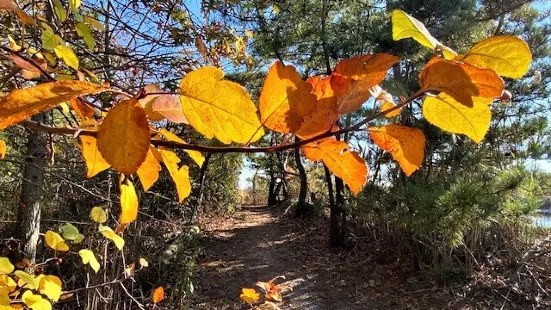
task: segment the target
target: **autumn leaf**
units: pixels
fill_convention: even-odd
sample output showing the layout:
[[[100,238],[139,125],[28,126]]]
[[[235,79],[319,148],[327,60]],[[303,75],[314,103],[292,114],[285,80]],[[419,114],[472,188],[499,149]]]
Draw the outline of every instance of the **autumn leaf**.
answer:
[[[279,286],[274,284],[275,280],[276,280],[280,278],[286,279],[285,278],[284,276],[279,276],[272,279],[267,282],[262,282],[260,281],[256,283],[256,285],[264,290],[266,299],[278,302],[281,302],[282,300],[281,288]]]
[[[296,135],[303,139],[307,139],[325,132],[331,128],[334,123],[339,119],[339,110],[336,96],[330,84],[330,78],[322,78],[319,76],[307,79],[308,83],[312,85],[313,88],[312,92],[316,97],[317,100],[314,111],[304,117],[303,122],[296,133]]]
[[[242,288],[242,292],[240,296],[240,299],[250,305],[254,303],[259,300],[260,295],[256,291],[254,288]]]
[[[144,191],[146,191],[158,180],[161,167],[158,161],[154,155],[150,147],[147,154],[146,158],[137,171],[138,176],[142,185]]]
[[[161,128],[160,131],[161,134],[166,140],[180,143],[185,144],[186,142],[175,134],[164,128]],[[187,150],[187,149],[183,151],[185,151],[200,168],[203,164],[205,159],[201,153],[201,152],[193,150]]]
[[[424,99],[422,109],[424,118],[432,124],[448,132],[459,134],[464,134],[471,138],[476,143],[481,142],[490,127],[491,117],[491,111],[489,106],[493,99],[473,97],[473,107],[468,107],[463,105],[455,100],[450,96],[442,92],[438,96],[428,96]]]
[[[39,288],[39,284],[34,276],[21,270],[16,270],[15,272],[14,270],[14,274],[19,280],[23,282],[26,288],[35,289]],[[24,286],[22,285],[18,283],[18,286]]]
[[[443,54],[446,59],[453,59],[457,54],[453,50],[446,46],[445,46],[431,35],[423,23],[401,10],[394,10],[392,13],[392,27],[393,39],[395,41],[407,38],[412,38],[423,46],[432,49],[438,48],[442,49]]]
[[[57,302],[61,296],[62,288],[62,282],[57,276],[51,275],[45,275],[40,278],[39,283],[39,292],[44,295],[48,297],[51,301]]]
[[[259,107],[260,111],[262,124],[271,130],[282,133],[296,132],[304,122],[304,118],[314,112],[316,105],[316,97],[312,92],[312,86],[301,78],[294,67],[290,65],[284,66],[279,60],[271,66],[265,79],[261,94]]]
[[[517,37],[508,35],[491,37],[479,42],[471,48],[467,54],[458,56],[455,59],[459,61],[468,63],[480,68],[485,68],[494,70],[498,75],[516,79],[523,77],[528,72],[532,59],[532,55],[529,47],[525,41]]]
[[[307,144],[302,147],[304,154],[309,160],[316,161],[322,160],[330,171],[343,180],[354,194],[358,194],[367,180],[367,167],[364,161],[357,152],[350,151],[347,143],[342,141],[338,141],[332,138],[328,138],[323,140]]]
[[[51,310],[52,308],[51,304],[48,300],[44,298],[39,294],[34,294],[31,290],[26,290],[21,297],[21,299],[27,307],[33,310]]]
[[[95,206],[97,207],[93,207],[90,213],[90,216],[94,222],[99,223],[101,224],[106,222],[107,220],[107,214],[103,208],[99,207]]]
[[[382,53],[379,54],[358,56],[340,61],[336,66],[333,72],[353,80],[362,80],[367,88],[377,85],[384,79],[389,69],[399,61],[398,57],[393,55]]]
[[[381,103],[380,112],[383,112],[393,110],[389,112],[384,114],[385,117],[389,118],[397,116],[400,114],[401,108],[394,109],[396,106],[394,102],[393,98],[388,92],[384,90],[378,85],[373,87],[369,90],[371,94],[375,99],[375,102]]]
[[[425,137],[422,131],[418,129],[395,124],[389,125],[377,128],[372,126],[368,130],[373,141],[378,146],[383,150],[391,153],[393,157],[399,164],[401,168],[407,176],[409,176],[420,167],[424,159]]]
[[[149,127],[144,110],[135,99],[130,99],[119,103],[109,112],[101,124],[99,129],[97,142],[99,151],[105,160],[118,171],[126,175],[134,174],[139,168],[146,158],[150,143],[150,136]]]
[[[264,133],[257,115],[257,110],[249,95],[241,85],[230,81],[223,80],[224,72],[216,67],[204,67],[186,75],[180,84],[180,99],[185,117],[194,128],[208,139],[215,137],[223,143],[228,144],[232,142],[247,143],[256,141],[262,137]]]
[[[161,286],[154,289],[152,295],[152,300],[154,304],[156,304],[160,302],[164,299],[164,288]]]
[[[76,240],[81,235],[77,227],[76,227],[70,223],[65,223],[59,227],[63,234],[63,238],[67,240]]]
[[[109,168],[110,166],[105,160],[102,156],[97,147],[96,138],[92,136],[82,135],[80,137],[81,143],[81,147],[82,155],[84,159],[87,169],[87,173],[86,177],[91,178],[103,171]]]
[[[74,70],[78,70],[79,68],[79,62],[78,58],[71,47],[67,46],[63,44],[60,44],[53,48],[56,55],[56,56],[64,61],[66,65],[74,69]]]
[[[68,245],[67,245],[62,237],[57,233],[50,230],[46,232],[45,237],[46,244],[51,248],[57,251],[68,251],[69,249]]]
[[[2,274],[1,276],[0,274],[0,296],[7,295],[17,290],[17,284],[11,277],[6,274]]]
[[[23,69],[23,77],[28,80],[40,77],[41,73],[40,68],[43,72],[48,68],[46,60],[39,58],[31,60],[33,63],[30,62],[15,54],[10,54],[10,58],[19,68]]]
[[[189,123],[186,118],[183,111],[181,102],[173,95],[169,94],[155,94],[151,95],[147,95],[144,99],[140,100],[148,117],[152,121],[160,121],[166,119],[174,123],[188,124]],[[163,92],[157,85],[147,85],[145,88],[147,92]]]
[[[100,269],[100,265],[92,251],[88,249],[83,249],[79,251],[79,256],[81,257],[83,264],[89,264],[92,269],[97,273]]]
[[[82,23],[78,23],[75,27],[75,31],[76,30],[78,35],[83,39],[89,49],[92,50],[95,48],[95,41],[90,29],[87,25],[81,22]]]
[[[11,10],[17,9],[17,6],[11,1],[13,0],[0,0],[0,9]]]
[[[13,272],[14,268],[15,268],[8,258],[4,257],[0,257],[0,274],[8,274],[12,272]]]
[[[0,131],[12,125],[20,122],[34,115],[52,108],[59,104],[70,100],[79,96],[101,92],[105,89],[99,85],[87,82],[79,81],[59,81],[55,82],[50,82],[42,83],[32,87],[14,90],[0,99],[0,105],[3,109],[0,109]]]
[[[492,69],[481,69],[469,64],[443,60],[435,57],[431,60],[419,74],[419,85],[425,90],[432,90],[444,92],[466,106],[473,107],[473,97],[477,97],[492,98],[501,96],[504,86],[503,81]]]
[[[7,153],[7,145],[5,141],[0,139],[0,160],[5,158],[5,157]]]
[[[115,233],[110,227],[99,224],[98,231],[106,238],[112,241],[119,250],[123,250],[122,249],[125,243],[124,239]]]
[[[28,25],[36,25],[36,23],[32,16],[31,16],[23,10],[18,9],[14,9],[16,14],[23,24]]]
[[[120,220],[121,224],[126,224],[132,222],[136,220],[138,214],[139,204],[138,199],[133,183],[127,178],[121,175],[119,186],[120,188],[120,195],[121,213]]]
[[[160,150],[164,165],[165,165],[176,187],[178,195],[178,201],[181,202],[190,195],[191,191],[191,186],[189,176],[189,167],[184,165],[180,169],[178,166],[180,160],[174,152],[166,150]]]
[[[88,104],[85,103],[82,99],[78,98],[73,98],[75,99],[71,99],[71,107],[79,118],[84,119],[92,118],[95,114],[96,112],[94,108]]]

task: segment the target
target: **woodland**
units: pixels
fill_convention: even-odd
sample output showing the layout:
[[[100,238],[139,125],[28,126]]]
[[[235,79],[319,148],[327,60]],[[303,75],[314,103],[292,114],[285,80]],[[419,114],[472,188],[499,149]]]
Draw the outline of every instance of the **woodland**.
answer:
[[[551,4],[547,1],[497,0],[0,0],[0,305],[3,309],[314,309],[551,309],[551,132],[550,128]]]

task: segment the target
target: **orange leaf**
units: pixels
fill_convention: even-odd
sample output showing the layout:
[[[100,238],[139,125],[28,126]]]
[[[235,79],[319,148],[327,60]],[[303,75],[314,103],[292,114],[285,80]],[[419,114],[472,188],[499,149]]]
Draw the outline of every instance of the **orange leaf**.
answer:
[[[81,135],[80,138],[82,146],[82,155],[85,161],[87,168],[87,178],[91,178],[93,177],[102,171],[108,169],[110,166],[105,160],[102,156],[97,147],[96,138],[91,136]]]
[[[425,67],[420,73],[418,78],[420,86],[426,90],[434,90],[444,92],[459,102],[470,107],[474,106],[472,96],[488,98],[500,97],[504,87],[503,81],[492,69],[481,69],[466,63],[459,63],[452,61],[447,61],[434,57]]]
[[[344,60],[338,63],[334,70],[335,75],[336,73],[353,80],[360,80],[364,82],[368,88],[379,84],[385,77],[390,68],[399,61],[399,58],[393,55],[381,53],[380,54],[359,56]]]
[[[4,159],[6,155],[7,151],[7,145],[4,140],[0,140],[0,159]]]
[[[189,124],[183,112],[181,104],[178,99],[174,96],[169,94],[164,94],[158,96],[152,100],[150,106],[151,110],[151,114],[148,114],[149,118],[152,120],[164,119],[165,118],[174,123]],[[146,108],[146,112],[148,111]]]
[[[139,204],[138,199],[133,183],[127,178],[121,175],[119,186],[120,186],[120,193],[121,215],[120,220],[121,224],[125,224],[130,223],[136,220],[138,214]]]
[[[278,302],[282,302],[282,297],[281,290],[280,286],[274,284],[274,281],[280,278],[286,279],[285,278],[284,276],[279,276],[272,279],[267,282],[262,282],[260,281],[256,283],[256,286],[258,286],[263,289],[265,293],[266,299],[271,300]]]
[[[11,55],[9,57],[13,60],[16,65],[22,69],[34,72],[40,73],[41,72],[38,68],[45,70],[47,69],[47,64],[46,60],[42,59],[34,59],[32,60],[34,64],[33,64],[19,56],[15,54],[9,54]]]
[[[89,105],[84,102],[83,101],[83,100],[79,98],[76,98],[71,100],[71,108],[75,111],[76,115],[80,117],[81,119],[92,118],[95,114],[95,109]]]
[[[126,175],[134,174],[139,168],[146,158],[150,143],[150,135],[148,123],[143,109],[134,98],[130,100],[123,101],[116,105],[107,115],[100,126],[98,134],[98,148],[104,159],[118,171]]]
[[[0,131],[10,126],[28,118],[33,115],[50,109],[63,102],[69,101],[71,99],[80,96],[100,92],[105,89],[102,86],[88,82],[78,81],[59,81],[43,83],[29,88],[15,90],[0,99],[0,105],[3,109],[0,109]]]
[[[313,112],[316,107],[316,96],[312,93],[312,86],[308,83],[302,80],[300,76],[296,71],[295,67],[289,65],[285,67],[279,60],[271,66],[266,77],[260,97],[260,102],[259,106],[261,117],[261,121],[263,125],[277,132],[285,133],[296,132],[300,127],[304,121],[304,117]]]
[[[160,302],[164,299],[164,289],[161,285],[160,287],[155,288],[152,294],[152,300],[154,304],[156,304]]]
[[[155,157],[150,147],[146,156],[145,160],[137,171],[137,174],[141,182],[144,191],[146,191],[158,180],[159,176],[159,171],[161,170],[161,166]]]
[[[180,160],[174,152],[166,150],[160,150],[161,155],[164,163],[176,186],[177,191],[178,195],[178,201],[180,202],[191,194],[191,186],[189,176],[189,167],[184,165],[180,168],[177,166]]]
[[[381,128],[371,127],[369,129],[370,135],[375,144],[376,144],[383,150],[391,153],[393,157],[399,164],[404,173],[409,176],[420,167],[424,159],[425,137],[422,131],[418,129],[395,124],[379,127]]]
[[[307,79],[307,82],[313,86],[313,90],[312,93],[315,94],[317,99],[314,111],[304,117],[303,122],[296,133],[301,139],[307,139],[328,131],[331,127],[339,118],[339,114],[336,97],[330,83],[330,78],[322,78],[319,76]]]
[[[337,97],[337,104],[339,108],[339,112],[341,115],[351,113],[357,110],[371,97],[369,84],[359,80],[353,80],[338,74],[333,74],[331,77],[331,85],[334,90]]]
[[[342,141],[338,141],[331,138],[307,144],[302,147],[305,156],[312,161],[318,161],[322,160],[331,172],[342,179],[349,187],[354,194],[358,194],[361,190],[367,179],[367,167],[364,161],[357,152],[349,151],[349,147],[347,143]]]

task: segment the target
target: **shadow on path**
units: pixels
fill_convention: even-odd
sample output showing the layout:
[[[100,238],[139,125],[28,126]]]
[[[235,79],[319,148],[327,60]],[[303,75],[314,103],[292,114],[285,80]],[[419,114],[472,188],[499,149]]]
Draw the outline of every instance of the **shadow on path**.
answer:
[[[399,265],[376,265],[368,249],[344,250],[332,250],[327,247],[327,224],[321,220],[311,220],[279,218],[271,214],[269,208],[257,206],[245,206],[231,218],[208,221],[203,225],[205,249],[196,278],[196,294],[193,309],[250,309],[238,299],[242,287],[253,287],[257,281],[266,281],[277,276],[286,276],[283,302],[277,305],[282,309],[326,310],[333,309],[445,309],[447,300],[441,291],[429,292],[433,286],[429,281],[416,279],[410,282],[411,275]],[[430,293],[423,296],[415,296],[417,291]]]

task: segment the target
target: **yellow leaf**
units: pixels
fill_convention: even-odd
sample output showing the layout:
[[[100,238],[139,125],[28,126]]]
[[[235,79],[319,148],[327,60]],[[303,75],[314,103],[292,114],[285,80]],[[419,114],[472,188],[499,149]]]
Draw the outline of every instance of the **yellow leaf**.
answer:
[[[395,107],[396,106],[393,102],[385,100],[382,104],[380,108],[381,112],[383,112],[391,109]],[[385,117],[389,118],[397,116],[400,114],[400,109],[395,109],[397,110],[394,110],[385,114]]]
[[[17,43],[10,34],[9,36],[8,34],[9,48],[15,51],[19,51],[21,50],[21,46],[17,44]]]
[[[370,135],[375,144],[379,146],[383,150],[391,153],[393,157],[399,164],[401,168],[407,176],[409,176],[420,167],[424,159],[425,137],[422,131],[418,129],[395,124],[379,127],[381,128],[371,127],[369,129]]]
[[[57,251],[67,251],[70,249],[69,248],[62,237],[57,233],[50,230],[46,232],[45,237],[46,244],[53,249]]]
[[[99,232],[106,238],[112,241],[119,250],[123,250],[122,249],[125,243],[124,239],[115,233],[110,227],[106,226],[104,226],[100,224],[98,228]]]
[[[90,213],[90,216],[94,222],[99,223],[105,223],[107,220],[107,214],[103,208],[99,207],[95,206],[97,207],[93,207]]]
[[[7,153],[7,145],[5,141],[0,139],[0,160],[5,158],[5,157]]]
[[[220,69],[213,67],[204,67],[193,72],[188,73],[183,79],[180,85],[180,98],[184,114],[191,125],[208,139],[215,137],[223,143],[228,144],[232,142],[243,143],[254,142],[261,138],[264,133],[257,115],[257,110],[249,95],[242,86],[230,81],[223,80],[224,73]]]
[[[39,289],[40,293],[48,297],[51,301],[57,302],[61,296],[62,288],[62,282],[57,276],[51,275],[46,275],[40,278]]]
[[[15,277],[16,276],[27,285],[24,286],[27,288],[33,289],[37,289],[39,287],[38,282],[37,282],[35,277],[21,270],[16,270],[14,273]]]
[[[146,158],[150,143],[150,138],[149,127],[144,110],[134,98],[130,100],[123,101],[116,105],[107,115],[100,126],[98,134],[98,148],[105,160],[115,169],[123,174],[128,175],[135,173],[139,168]]]
[[[9,276],[5,274],[1,274],[3,275],[0,275],[0,296],[7,296],[11,293],[17,290],[17,283]]]
[[[159,172],[161,169],[161,167],[150,148],[148,151],[145,161],[141,165],[139,169],[138,168],[137,173],[143,188],[145,192],[158,180],[159,176]]]
[[[470,107],[474,106],[472,97],[477,97],[492,98],[501,96],[504,86],[503,80],[491,69],[481,69],[466,63],[459,63],[444,60],[434,57],[425,67],[420,73],[418,78],[419,84],[424,90],[433,90],[445,92],[456,100],[465,105]]]
[[[10,126],[28,118],[33,115],[45,111],[71,99],[80,96],[100,92],[105,89],[99,85],[87,82],[79,81],[59,81],[43,83],[29,88],[15,90],[0,99],[0,105],[3,109],[0,109],[0,131]]]
[[[473,107],[468,107],[463,105],[455,100],[450,96],[444,93],[440,93],[437,97],[427,96],[424,100],[422,109],[424,118],[432,124],[446,131],[458,134],[464,134],[471,138],[476,143],[481,142],[490,126],[491,118],[491,111],[489,105],[493,99],[473,97]]]
[[[80,138],[82,146],[81,150],[87,169],[87,173],[86,177],[91,178],[103,171],[109,168],[110,166],[105,160],[102,156],[97,147],[97,142],[95,137],[85,135],[81,135]]]
[[[83,249],[79,251],[79,254],[82,259],[83,264],[89,264],[92,269],[97,273],[100,269],[100,265],[92,251],[88,249]]]
[[[532,59],[532,55],[529,47],[525,41],[517,37],[508,35],[490,37],[478,43],[470,49],[468,53],[462,56],[457,56],[456,60],[468,63],[481,68],[486,68],[494,70],[498,75],[516,79],[523,77],[528,72]]]
[[[78,58],[71,47],[61,44],[60,44],[55,47],[54,46],[54,51],[57,57],[61,59],[70,67],[76,70],[78,70],[79,66],[79,62]]]
[[[102,23],[99,21],[93,18],[86,16],[85,15],[84,20],[85,22],[94,28],[102,32],[104,31],[104,27]]]
[[[81,0],[69,0],[69,4],[72,11],[74,11],[80,7],[81,5]]]
[[[423,23],[401,10],[394,10],[392,13],[392,28],[393,38],[395,41],[407,38],[412,38],[422,45],[430,49],[441,48],[446,59],[453,59],[457,54],[448,47],[444,45],[432,36],[426,28]]]
[[[160,287],[155,288],[152,294],[152,300],[154,304],[156,304],[160,302],[164,299],[164,289],[161,285]]]
[[[94,50],[95,44],[94,38],[90,30],[86,24],[82,23],[78,23],[75,27],[76,30],[78,35],[84,40],[87,46],[90,50]]]
[[[196,162],[199,167],[202,167],[203,164],[205,159],[201,153],[201,152],[193,150],[184,150],[192,159],[195,163]],[[181,143],[186,143],[185,141],[173,133],[164,128],[161,128],[160,133],[169,141]]]
[[[51,310],[52,308],[51,304],[48,300],[44,299],[41,295],[37,294],[33,294],[32,291],[28,290],[23,293],[23,294],[21,298],[27,307],[33,310]]]
[[[271,66],[265,79],[261,94],[259,107],[260,111],[262,124],[271,130],[283,133],[297,132],[304,121],[304,117],[312,113],[316,107],[316,97],[312,92],[313,88],[310,84],[304,81],[296,71],[295,67],[290,65],[284,66],[279,60]]]
[[[250,305],[254,303],[259,300],[260,295],[259,295],[254,288],[242,288],[242,292],[239,298]]]
[[[0,257],[0,273],[3,274],[8,274],[12,272],[13,272],[14,268],[15,268],[13,264],[10,262],[8,258],[4,257]]]
[[[178,195],[178,201],[181,202],[190,195],[191,191],[191,186],[189,178],[189,167],[184,165],[180,169],[178,166],[180,160],[174,152],[166,150],[160,150],[161,155],[164,163],[176,187]]]
[[[67,17],[67,12],[61,3],[60,0],[52,0],[54,6],[54,10],[55,14],[58,18],[60,22],[64,23]]]
[[[318,161],[322,160],[330,171],[343,180],[354,194],[358,194],[367,180],[367,167],[364,161],[357,152],[350,151],[347,143],[342,141],[338,141],[332,138],[322,140],[307,144],[302,147],[305,157],[312,161]]]
[[[137,195],[134,187],[131,181],[127,178],[121,175],[121,179],[119,184],[120,188],[120,193],[121,215],[120,220],[121,224],[126,224],[135,221],[137,217],[138,213],[139,204]]]

